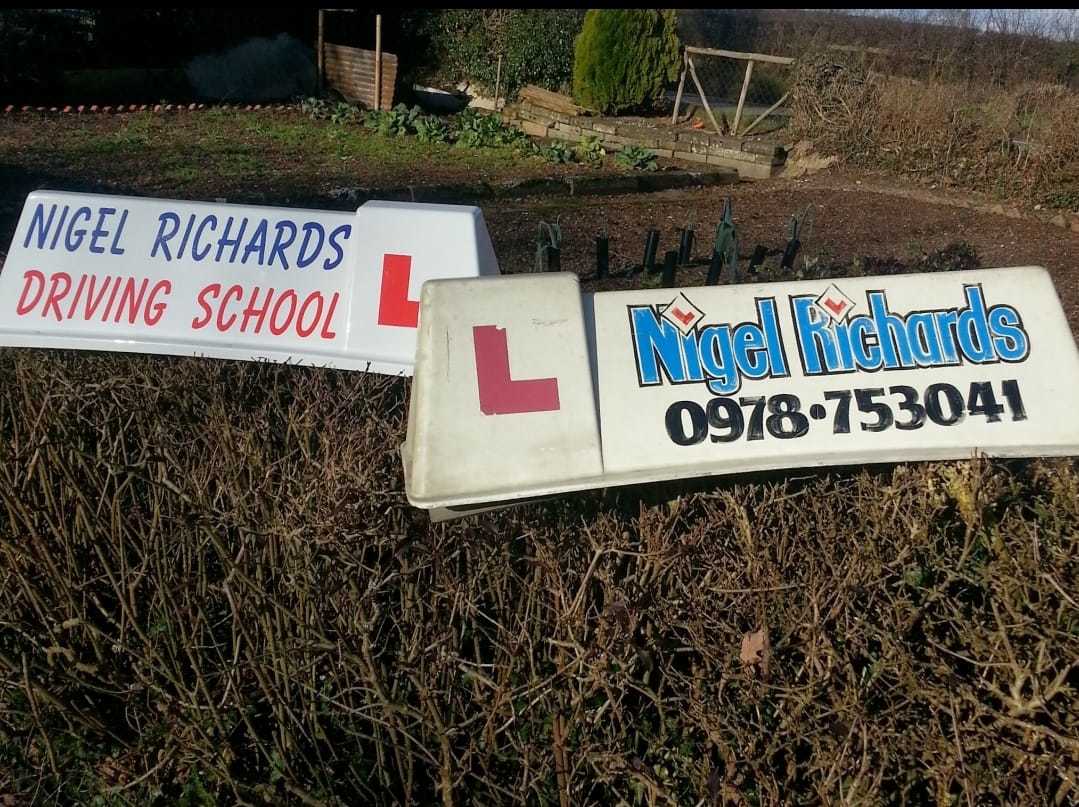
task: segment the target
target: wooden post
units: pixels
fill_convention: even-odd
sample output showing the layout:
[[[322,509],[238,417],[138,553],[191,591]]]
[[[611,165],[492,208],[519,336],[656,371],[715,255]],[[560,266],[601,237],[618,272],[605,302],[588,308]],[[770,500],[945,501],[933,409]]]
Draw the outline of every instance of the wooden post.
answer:
[[[746,135],[762,121],[786,101],[790,94],[789,90],[776,102],[763,113],[759,117],[746,127],[742,134]]]
[[[320,94],[324,86],[324,10],[319,8],[318,14],[317,53],[317,89]]]
[[[494,105],[496,113],[499,109],[499,102],[500,81],[502,62],[502,57],[501,53],[498,57],[496,71],[496,79],[494,99]]]
[[[676,124],[682,98],[687,71],[686,62],[688,55],[684,50],[683,55],[683,68],[681,72],[671,121],[672,125]]]
[[[720,49],[714,49],[691,46],[686,46],[686,51],[691,53],[723,57],[740,60],[751,60],[791,66],[796,60],[791,57],[784,57],[765,54],[732,51]]]
[[[723,135],[723,131],[721,130],[711,109],[702,86],[696,73],[693,61],[691,57],[687,57],[687,62],[690,74],[700,96],[702,103],[709,118],[718,135]],[[724,115],[724,124],[728,123]]]
[[[734,119],[732,130],[732,135],[738,137],[738,129],[741,119],[744,105],[754,65],[754,61],[751,59],[747,61],[745,77]]]
[[[375,59],[375,77],[374,100],[374,108],[381,111],[382,70],[381,26],[381,15],[376,13]]]

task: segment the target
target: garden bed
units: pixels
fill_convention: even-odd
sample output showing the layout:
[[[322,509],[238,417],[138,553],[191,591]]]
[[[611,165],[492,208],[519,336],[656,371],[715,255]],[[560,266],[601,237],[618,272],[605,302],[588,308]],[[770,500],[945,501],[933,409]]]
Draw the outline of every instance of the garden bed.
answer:
[[[668,119],[629,117],[605,117],[571,114],[549,110],[526,100],[503,109],[503,118],[518,126],[528,135],[583,143],[592,138],[608,149],[617,151],[632,145],[648,149],[658,156],[734,169],[744,179],[764,179],[773,176],[785,163],[786,151],[782,145],[764,138],[737,138],[721,136],[714,132],[671,124]]]

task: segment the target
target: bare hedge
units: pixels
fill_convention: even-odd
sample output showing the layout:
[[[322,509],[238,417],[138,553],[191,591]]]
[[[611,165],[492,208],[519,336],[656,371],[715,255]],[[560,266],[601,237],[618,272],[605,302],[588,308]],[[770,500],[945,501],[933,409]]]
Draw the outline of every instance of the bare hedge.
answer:
[[[792,97],[792,124],[794,136],[810,139],[821,152],[840,155],[853,164],[888,169],[980,190],[1064,207],[1079,208],[1079,129],[1074,123],[1079,117],[1079,94],[1059,85],[1031,82],[1006,91],[983,85],[913,79],[873,72],[857,60],[828,53],[809,56],[797,64]]]
[[[408,382],[311,368],[186,359],[0,349],[0,803],[186,804],[527,803],[570,804],[1062,804],[1074,798],[1079,765],[1079,466],[1069,461],[940,463],[712,480],[587,493],[434,527],[405,502],[398,456],[407,405]]]

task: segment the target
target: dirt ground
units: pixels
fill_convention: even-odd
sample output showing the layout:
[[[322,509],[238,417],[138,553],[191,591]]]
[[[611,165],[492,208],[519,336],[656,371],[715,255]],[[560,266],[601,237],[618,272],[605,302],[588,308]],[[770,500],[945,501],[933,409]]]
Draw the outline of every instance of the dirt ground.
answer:
[[[1079,332],[1079,234],[1030,216],[1015,218],[958,206],[971,200],[959,193],[930,192],[916,185],[853,172],[831,171],[800,179],[777,179],[695,191],[571,199],[527,200],[483,208],[504,273],[530,270],[534,263],[539,221],[559,221],[563,232],[562,267],[589,277],[595,270],[595,235],[609,233],[611,272],[642,262],[645,235],[650,226],[661,230],[659,255],[677,246],[677,229],[692,222],[697,232],[695,251],[698,265],[678,272],[679,285],[702,284],[714,233],[725,197],[732,197],[741,254],[746,260],[758,243],[777,254],[786,243],[789,217],[813,206],[813,226],[801,254],[826,261],[891,256],[909,259],[964,241],[974,247],[985,267],[1039,265],[1050,269],[1073,329]],[[601,284],[586,280],[582,287],[591,290],[619,286],[624,281],[614,280]]]
[[[19,115],[0,117],[0,261],[4,254],[27,192],[43,188],[195,199],[227,198],[231,202],[340,208],[349,204],[331,195],[333,188],[508,180],[594,171],[581,165],[553,165],[500,150],[479,150],[420,144],[413,138],[383,138],[356,127],[343,127],[289,113],[210,112],[168,117],[146,114],[49,118]],[[883,175],[832,168],[803,178],[779,178],[708,189],[605,197],[531,197],[515,201],[498,200],[482,205],[504,272],[528,271],[534,264],[538,223],[558,221],[563,233],[562,268],[589,276],[595,269],[595,236],[609,234],[612,273],[641,262],[645,232],[652,226],[661,231],[659,254],[676,246],[676,229],[691,223],[697,231],[695,252],[701,267],[679,271],[679,285],[699,284],[725,196],[732,197],[741,253],[746,258],[758,243],[777,254],[786,242],[789,217],[812,206],[814,223],[801,254],[818,260],[846,262],[869,256],[909,259],[964,240],[976,249],[984,266],[1044,265],[1052,272],[1073,327],[1079,325],[1079,296],[1074,269],[1079,250],[1079,233],[1048,223],[1055,211],[1037,211],[1000,200]],[[698,165],[663,161],[665,167],[700,169]],[[638,280],[609,280],[604,287],[614,287]],[[610,158],[601,171],[617,170]],[[586,290],[599,287],[586,280]]]
[[[845,263],[872,256],[910,260],[961,241],[973,246],[985,267],[1038,264],[1051,270],[1072,326],[1079,331],[1079,286],[1076,281],[1079,232],[1049,222],[1058,211],[1038,211],[1002,200],[881,174],[832,168],[801,178],[783,177],[699,190],[598,197],[533,197],[482,204],[503,272],[530,271],[534,265],[539,222],[558,222],[563,233],[561,268],[582,274],[585,290],[626,287],[641,280],[617,275],[642,262],[645,232],[653,226],[662,233],[657,257],[677,245],[677,229],[694,226],[696,265],[679,270],[678,285],[702,284],[716,224],[727,196],[732,197],[741,255],[745,260],[759,243],[776,257],[785,245],[790,216],[811,209],[813,225],[803,238],[802,259]],[[167,117],[146,114],[52,118],[13,116],[0,119],[0,262],[27,193],[44,188],[196,199],[227,198],[230,202],[341,208],[348,205],[331,193],[338,186],[379,188],[410,183],[461,183],[557,176],[594,170],[578,165],[554,166],[499,150],[462,149],[416,143],[415,138],[383,138],[354,127],[338,127],[291,113],[210,113]],[[595,270],[595,237],[606,232],[610,239],[611,279],[599,284],[589,278]],[[698,165],[664,161],[665,167],[700,169]],[[615,169],[611,160],[601,170]]]

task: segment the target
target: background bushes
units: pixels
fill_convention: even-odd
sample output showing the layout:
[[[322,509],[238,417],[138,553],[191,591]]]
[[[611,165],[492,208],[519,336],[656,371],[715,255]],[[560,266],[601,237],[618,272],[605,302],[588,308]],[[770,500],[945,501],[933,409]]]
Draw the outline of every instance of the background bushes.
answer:
[[[873,72],[857,62],[831,53],[808,56],[797,64],[792,104],[792,138],[808,137],[821,152],[839,155],[855,165],[881,167],[1001,195],[1014,196],[1066,207],[1079,205],[1079,129],[1073,122],[1079,118],[1079,95],[1059,85],[1030,82],[1007,89],[965,82],[925,81]]]
[[[418,16],[414,22],[430,48],[423,67],[417,68],[417,76],[446,84],[468,81],[480,85],[485,91],[494,93],[498,56],[503,55],[500,93],[511,99],[522,86],[532,83],[554,91],[567,91],[572,74],[573,42],[584,16],[584,11],[570,9],[451,9]]]
[[[668,84],[677,78],[680,58],[674,11],[619,9],[610,10],[594,9],[588,12],[576,42],[573,73],[573,94],[578,103],[604,113],[613,113],[653,106],[661,99]]]
[[[37,9],[0,9],[0,92],[7,102],[42,96],[50,91],[59,83],[64,65],[83,60],[88,49],[86,25],[82,18],[65,15],[43,15]]]

